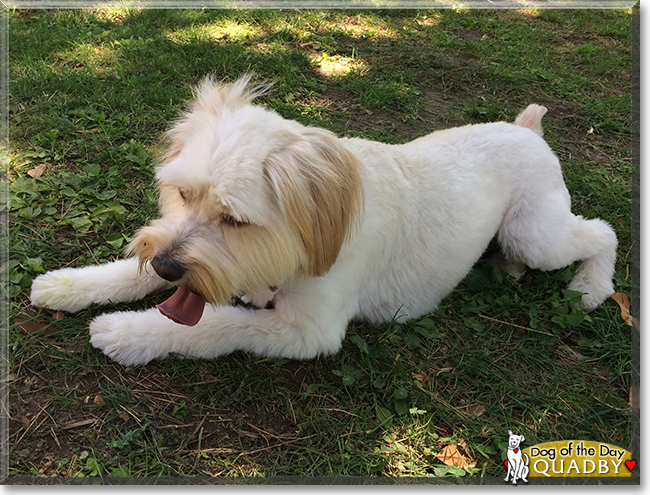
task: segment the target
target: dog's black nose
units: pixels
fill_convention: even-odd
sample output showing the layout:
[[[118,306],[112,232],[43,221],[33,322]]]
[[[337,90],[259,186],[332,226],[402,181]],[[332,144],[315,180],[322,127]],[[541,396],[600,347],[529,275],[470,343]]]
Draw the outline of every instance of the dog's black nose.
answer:
[[[185,273],[185,268],[177,262],[170,259],[165,254],[157,254],[151,261],[151,265],[160,277],[170,282],[175,282],[182,278]]]

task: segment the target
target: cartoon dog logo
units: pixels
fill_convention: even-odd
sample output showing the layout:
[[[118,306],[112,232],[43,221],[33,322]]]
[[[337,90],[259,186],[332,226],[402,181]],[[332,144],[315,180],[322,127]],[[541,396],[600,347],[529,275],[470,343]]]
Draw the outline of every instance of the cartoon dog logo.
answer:
[[[507,469],[507,474],[504,481],[507,482],[511,479],[513,485],[517,485],[517,480],[521,480],[526,483],[528,482],[527,478],[529,471],[529,460],[528,455],[522,453],[520,446],[525,439],[524,435],[517,435],[509,430],[509,437],[507,455],[507,460],[504,462]]]

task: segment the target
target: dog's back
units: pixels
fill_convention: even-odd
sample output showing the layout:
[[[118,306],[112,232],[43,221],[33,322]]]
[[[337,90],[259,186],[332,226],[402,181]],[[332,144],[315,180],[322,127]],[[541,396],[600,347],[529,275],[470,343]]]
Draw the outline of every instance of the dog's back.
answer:
[[[503,122],[465,126],[439,131],[402,145],[392,146],[357,139],[344,141],[346,147],[362,160],[366,168],[364,185],[366,213],[383,223],[367,222],[363,224],[359,245],[352,247],[353,251],[370,251],[365,258],[373,264],[365,272],[373,277],[362,285],[361,316],[377,321],[390,320],[397,312],[404,317],[416,317],[436,306],[463,278],[479,258],[500,227],[505,212],[525,188],[552,181],[563,187],[560,165],[553,153],[535,129],[540,126],[537,117],[540,113],[536,107],[528,107],[520,121],[526,126]],[[383,304],[388,300],[395,301],[395,307]],[[523,127],[532,126],[535,135]]]

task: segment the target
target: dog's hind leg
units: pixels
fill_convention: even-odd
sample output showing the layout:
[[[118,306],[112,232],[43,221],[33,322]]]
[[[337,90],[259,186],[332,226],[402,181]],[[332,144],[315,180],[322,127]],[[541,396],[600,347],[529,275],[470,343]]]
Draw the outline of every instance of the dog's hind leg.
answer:
[[[513,261],[508,260],[503,253],[500,251],[493,254],[487,259],[487,264],[498,267],[516,280],[521,279],[525,274],[527,270],[526,264],[521,262]]]
[[[582,261],[568,289],[584,293],[580,304],[586,312],[595,309],[614,292],[613,279],[615,269],[617,238],[611,226],[600,219],[586,219],[571,213],[568,192],[564,189],[560,188],[553,191],[535,195],[515,206],[506,215],[498,233],[498,240],[508,260],[524,263],[531,268],[545,270],[561,269],[575,261]]]
[[[76,312],[89,306],[94,303],[103,304],[134,301],[140,299],[153,292],[167,288],[170,284],[158,276],[147,263],[140,272],[137,258],[130,258],[105,264],[78,268],[67,268],[51,271],[37,277],[32,283],[31,300],[34,306],[57,310]]]

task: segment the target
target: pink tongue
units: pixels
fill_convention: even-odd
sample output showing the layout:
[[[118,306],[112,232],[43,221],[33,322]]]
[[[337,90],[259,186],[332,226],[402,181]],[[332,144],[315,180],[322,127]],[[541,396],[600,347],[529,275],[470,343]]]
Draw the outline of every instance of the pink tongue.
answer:
[[[183,286],[179,286],[172,296],[157,306],[160,312],[167,317],[177,323],[189,326],[193,326],[197,324],[201,318],[205,305],[206,301],[204,297],[191,291]]]

